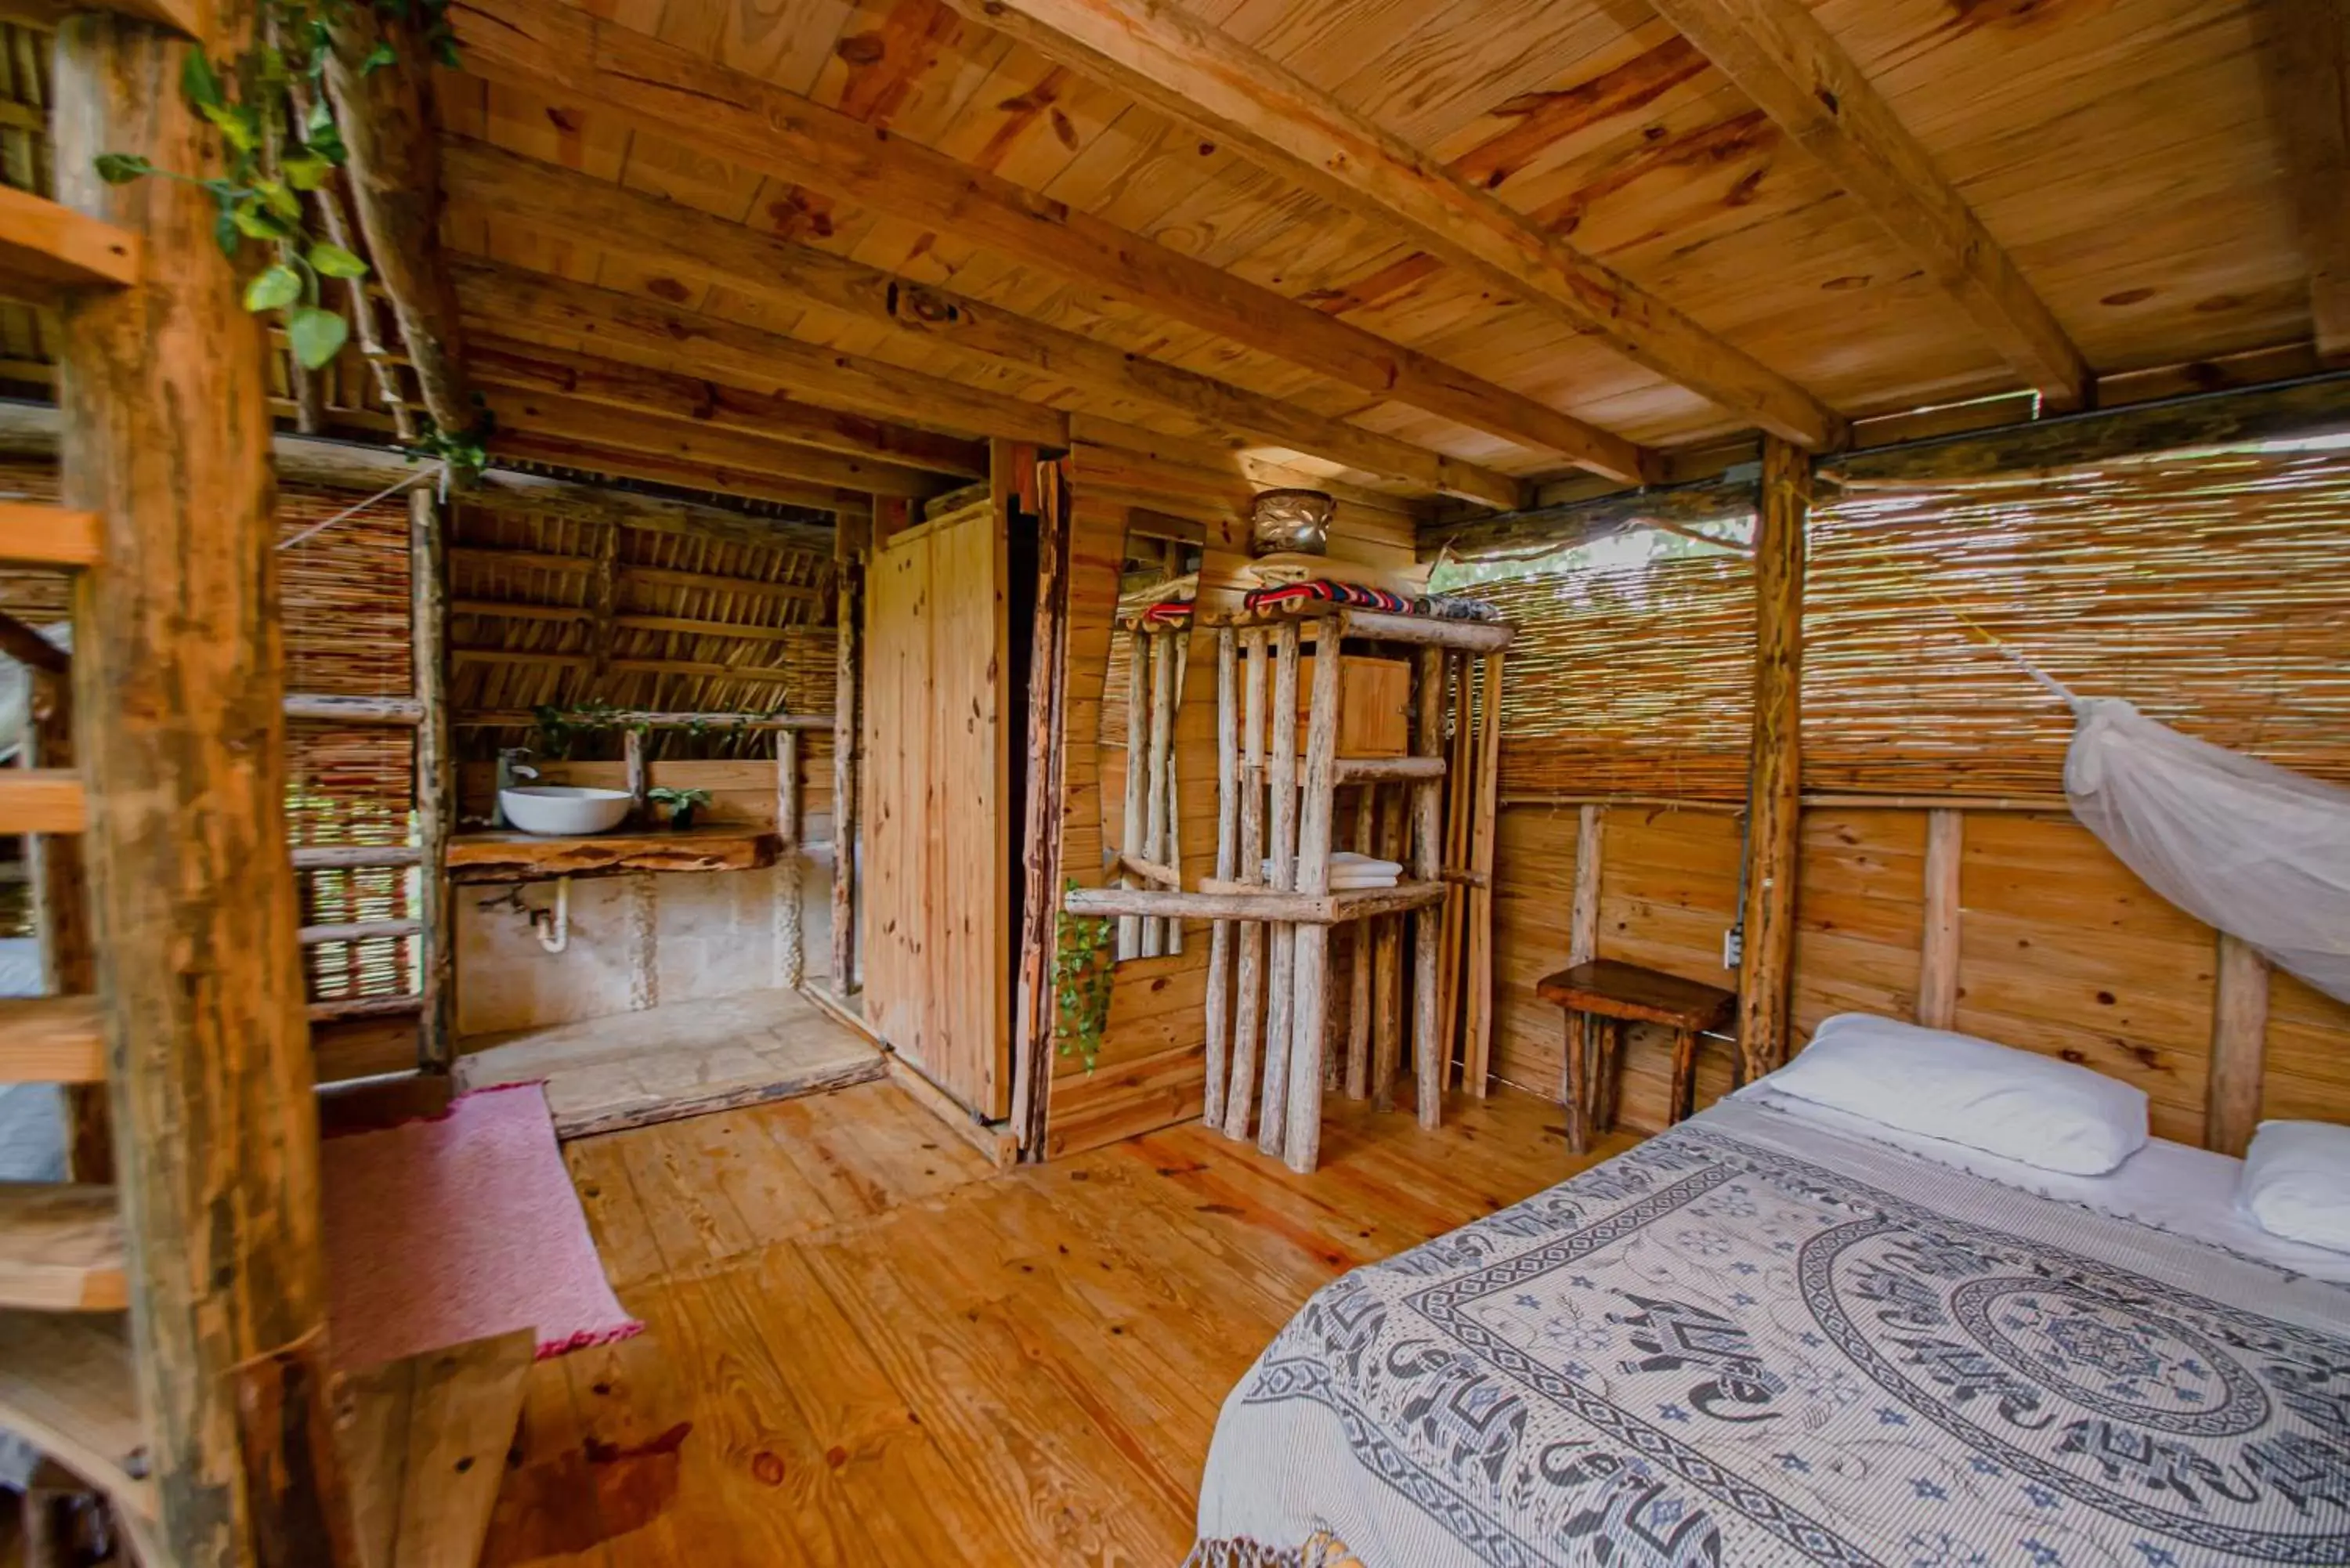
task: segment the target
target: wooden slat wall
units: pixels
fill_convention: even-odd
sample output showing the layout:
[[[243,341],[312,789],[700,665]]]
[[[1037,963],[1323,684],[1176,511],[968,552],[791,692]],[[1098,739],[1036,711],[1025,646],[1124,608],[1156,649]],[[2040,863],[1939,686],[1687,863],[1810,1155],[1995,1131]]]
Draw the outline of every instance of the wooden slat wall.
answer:
[[[1970,811],[1962,826],[1957,1029],[2081,1063],[2145,1088],[2155,1134],[2184,1143],[2203,1143],[2217,934],[2159,898],[2082,826],[2064,816]],[[1856,1010],[1913,1019],[1923,938],[1926,811],[1816,809],[1804,813],[1792,1020],[1799,1042],[1833,1012]],[[1727,812],[1614,806],[1604,818],[1599,953],[1722,985],[1733,980],[1721,966],[1721,939],[1734,915],[1739,820]],[[1497,1060],[1504,1079],[1555,1096],[1561,1071],[1562,1018],[1531,995],[1535,979],[1565,962],[1577,826],[1574,810],[1521,805],[1503,814],[1496,937],[1502,1000]],[[2350,1120],[2350,1010],[2282,974],[2272,979],[2262,1115]],[[1667,1060],[1663,1037],[1635,1032],[1628,1049],[1622,1109],[1627,1124],[1651,1132],[1663,1124]],[[1724,1043],[1713,1040],[1700,1057],[1699,1104],[1708,1103],[1729,1086]]]
[[[1208,609],[1237,606],[1236,574],[1247,566],[1245,506],[1256,488],[1230,454],[1090,421],[1072,451],[1068,745],[1064,823],[1064,874],[1089,886],[1104,880],[1104,783],[1122,787],[1123,771],[1107,771],[1115,753],[1097,742],[1129,507],[1137,506],[1201,523],[1207,530],[1199,601]],[[1119,964],[1103,1045],[1092,1074],[1075,1056],[1056,1057],[1046,1145],[1048,1158],[1093,1147],[1199,1115],[1204,1080],[1204,971],[1210,943],[1204,925],[1188,925],[1183,953]],[[1211,639],[1195,633],[1176,732],[1174,763],[1180,782],[1180,839],[1186,883],[1213,873],[1217,811],[1215,663]],[[1331,556],[1391,568],[1412,565],[1411,522],[1408,515],[1343,499],[1332,530]]]

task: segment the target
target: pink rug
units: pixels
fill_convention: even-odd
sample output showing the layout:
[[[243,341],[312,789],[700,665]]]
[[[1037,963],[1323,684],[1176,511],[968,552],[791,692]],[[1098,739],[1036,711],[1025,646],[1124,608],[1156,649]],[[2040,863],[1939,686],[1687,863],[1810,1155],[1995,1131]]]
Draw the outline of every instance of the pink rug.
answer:
[[[556,1139],[545,1097],[536,1084],[477,1091],[459,1097],[438,1117],[327,1139],[323,1147],[323,1210],[334,1357],[344,1369],[363,1368],[417,1353],[521,1328],[535,1329],[541,1358],[634,1334],[643,1326],[623,1312],[605,1276]]]

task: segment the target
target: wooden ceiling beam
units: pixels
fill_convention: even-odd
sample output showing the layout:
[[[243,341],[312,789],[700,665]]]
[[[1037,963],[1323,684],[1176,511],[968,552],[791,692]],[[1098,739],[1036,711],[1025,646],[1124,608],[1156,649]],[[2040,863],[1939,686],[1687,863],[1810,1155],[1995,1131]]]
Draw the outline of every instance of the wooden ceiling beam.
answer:
[[[681,47],[553,0],[454,0],[449,8],[468,72],[494,82],[522,86],[671,136],[705,154],[931,228],[1112,298],[1265,352],[1376,397],[1412,406],[1614,475],[1638,467],[1641,448],[1585,421],[1008,181]]]
[[[802,342],[782,335],[672,307],[659,301],[515,268],[482,264],[459,264],[453,270],[461,305],[468,317],[508,333],[527,329],[576,338],[613,358],[665,371],[723,377],[734,385],[786,392],[886,420],[969,435],[994,435],[1059,450],[1068,443],[1066,419],[1055,409]]]
[[[2266,78],[2277,140],[2287,168],[2301,244],[2309,275],[2313,333],[2320,358],[2325,365],[2350,365],[2350,13],[2336,0],[2269,0],[2265,9]]]
[[[1655,9],[1848,192],[1926,270],[1928,276],[1964,307],[2007,360],[2059,411],[2084,407],[2095,389],[2089,367],[2055,317],[1855,62],[1801,0],[1655,0]]]
[[[499,216],[619,256],[661,275],[675,274],[712,283],[748,298],[795,307],[813,305],[925,341],[941,343],[1096,392],[1147,402],[1225,431],[1419,487],[1506,509],[1519,505],[1520,482],[1507,475],[1055,327],[1025,319],[986,304],[812,248],[795,245],[708,213],[480,143],[449,138],[442,150],[453,211],[469,217]],[[1648,455],[1632,449],[1620,479],[1636,480]]]
[[[1419,244],[1497,289],[1551,310],[1581,332],[1596,335],[1629,358],[1768,431],[1813,449],[1834,447],[1844,438],[1845,421],[1809,393],[1590,255],[1578,251],[1374,122],[1180,5],[1139,0],[948,0],[965,15],[1112,88],[1235,147],[1273,174],[1295,182],[1343,211],[1403,229]]]
[[[764,549],[791,550],[829,561],[836,551],[832,526],[803,519],[764,517],[691,501],[548,477],[500,466],[494,455],[492,466],[454,499],[459,506],[508,514],[552,517],[590,525],[608,524]],[[273,438],[273,461],[279,481],[369,494],[420,473],[415,456],[396,448],[281,431]],[[60,416],[54,405],[0,399],[0,456],[55,462],[58,453]]]
[[[614,478],[631,479],[829,512],[837,517],[866,518],[872,513],[870,493],[759,469],[717,463],[699,455],[681,455],[660,435],[631,434],[624,443],[597,439],[565,416],[550,420],[535,413],[525,414],[502,400],[492,402],[499,421],[489,444],[494,456]],[[614,435],[614,426],[654,423],[650,421],[611,415],[611,425],[598,425],[594,434]]]
[[[459,314],[440,245],[441,186],[431,74],[434,67],[419,25],[405,6],[344,5],[329,19],[326,87],[348,154],[343,169],[375,279],[388,296],[425,411],[439,430],[452,434],[472,431],[480,420],[465,375]],[[388,47],[393,57],[386,63],[380,51]]]
[[[988,471],[986,445],[720,383],[693,375],[654,369],[576,352],[520,342],[477,329],[469,336],[469,363],[478,382],[516,390],[567,395],[608,406],[650,410],[662,415],[853,457],[966,479],[984,478]]]
[[[816,448],[785,443],[730,422],[683,417],[614,397],[587,397],[515,387],[493,379],[488,400],[501,426],[565,435],[597,444],[708,464],[712,473],[741,472],[788,479],[844,491],[922,500],[955,486],[954,477]]]

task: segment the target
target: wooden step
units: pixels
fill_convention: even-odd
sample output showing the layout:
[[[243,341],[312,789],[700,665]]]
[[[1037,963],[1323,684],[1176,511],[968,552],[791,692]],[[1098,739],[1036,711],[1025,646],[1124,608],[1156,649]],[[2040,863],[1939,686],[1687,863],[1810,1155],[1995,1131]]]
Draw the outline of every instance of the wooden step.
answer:
[[[137,237],[126,230],[15,187],[0,187],[0,291],[32,303],[43,303],[62,289],[127,286],[139,281],[140,248]]]
[[[97,1083],[104,1080],[105,1062],[99,1002],[91,995],[0,1000],[0,1082]]]
[[[109,1187],[43,1182],[0,1182],[0,1306],[62,1312],[120,1311],[128,1305],[122,1232],[114,1189]]]
[[[74,1471],[130,1511],[151,1518],[156,1510],[152,1488],[133,1472],[144,1469],[140,1451],[146,1444],[133,1379],[126,1315],[119,1313],[60,1314],[26,1311],[0,1311],[0,1427],[15,1432]]]
[[[0,834],[78,834],[86,827],[86,796],[80,777],[71,769],[0,769]]]
[[[100,555],[99,520],[95,514],[40,503],[0,502],[0,560],[14,565],[85,567],[96,564]]]
[[[195,0],[0,0],[0,19],[52,30],[71,15],[88,13],[111,13],[151,24],[191,37],[196,36]]]
[[[471,1568],[478,1562],[521,1414],[526,1380],[536,1359],[536,1334],[523,1330],[408,1357],[350,1376],[342,1400],[349,1414],[338,1434],[363,1561],[376,1568]]]

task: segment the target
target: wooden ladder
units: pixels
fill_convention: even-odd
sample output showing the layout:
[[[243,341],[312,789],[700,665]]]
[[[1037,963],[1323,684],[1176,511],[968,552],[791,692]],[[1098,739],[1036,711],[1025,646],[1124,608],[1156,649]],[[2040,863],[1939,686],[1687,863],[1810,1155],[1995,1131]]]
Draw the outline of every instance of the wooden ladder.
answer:
[[[113,1187],[99,1181],[0,1182],[0,1421],[106,1493],[136,1537],[156,1516],[156,1501],[141,1454],[146,1446],[122,1310],[130,1304],[124,1233]],[[77,292],[138,287],[143,247],[132,233],[25,192],[0,188],[0,296],[48,303]],[[79,1091],[74,1123],[103,1130],[106,1117],[93,1105],[106,1072],[100,1002],[92,994],[0,1000],[0,1084],[54,1083]],[[101,563],[101,519],[88,510],[21,502],[0,504],[0,564],[86,572]],[[35,765],[0,772],[0,833],[56,837],[82,835],[88,823],[88,792],[74,768]],[[88,1148],[77,1146],[70,1174],[90,1175]],[[78,900],[68,910],[47,909],[49,919],[82,917]],[[68,869],[78,876],[79,857],[68,854]]]
[[[283,652],[272,586],[275,524],[261,330],[241,307],[237,275],[214,245],[210,196],[178,180],[105,187],[91,164],[104,151],[198,172],[217,147],[179,88],[190,39],[224,57],[238,40],[203,33],[191,0],[94,0],[72,8],[8,0],[0,15],[57,26],[55,155],[61,202],[0,189],[0,296],[49,306],[60,317],[61,505],[0,503],[0,563],[73,574],[71,656],[11,620],[6,643],[36,667],[51,714],[34,732],[54,765],[0,771],[0,832],[36,836],[51,990],[88,992],[0,1002],[0,1083],[67,1085],[77,1137],[66,1183],[0,1182],[0,1421],[104,1496],[143,1568],[232,1562],[266,1568],[380,1568],[475,1560],[534,1351],[528,1333],[413,1357],[350,1379],[339,1424],[328,1400],[315,1106],[284,813]],[[78,697],[69,731],[56,723],[67,670]]]

